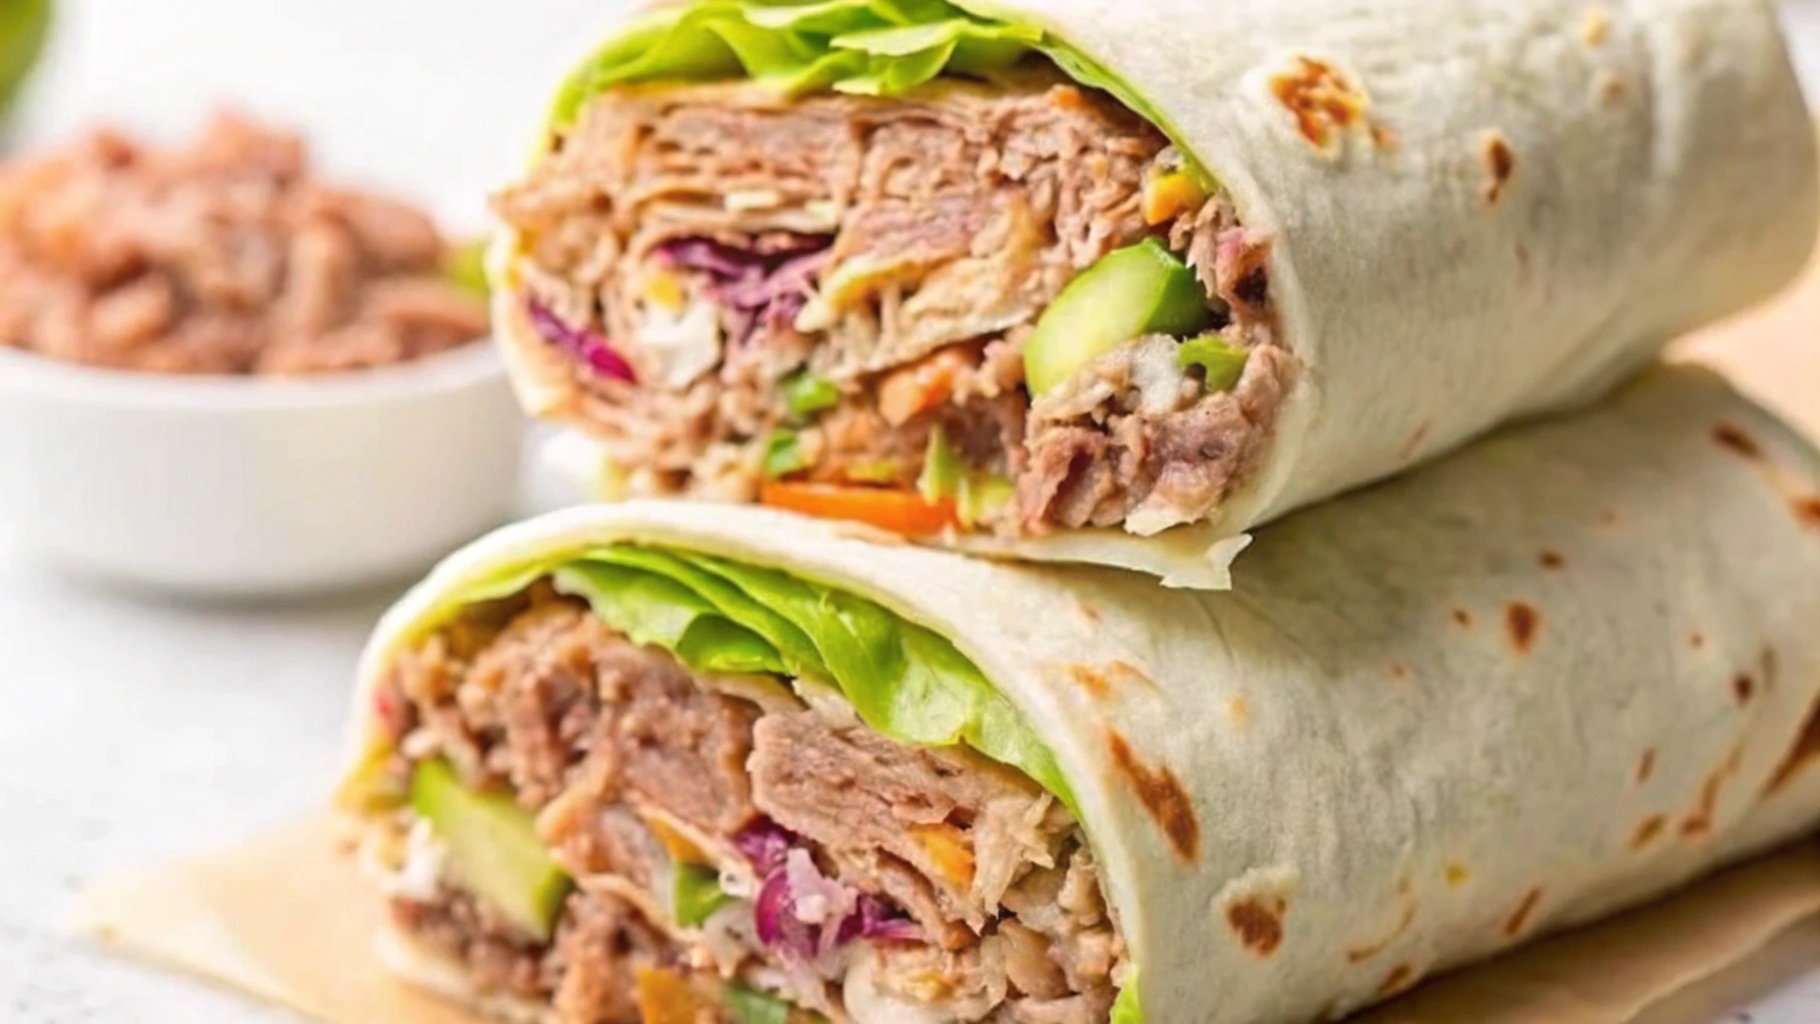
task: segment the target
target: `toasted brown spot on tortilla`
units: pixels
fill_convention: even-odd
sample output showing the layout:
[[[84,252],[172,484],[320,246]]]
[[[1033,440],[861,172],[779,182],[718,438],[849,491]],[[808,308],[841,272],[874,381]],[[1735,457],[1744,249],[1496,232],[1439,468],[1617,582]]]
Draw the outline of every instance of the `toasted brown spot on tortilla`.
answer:
[[[1624,516],[1620,510],[1613,508],[1602,511],[1597,524],[1604,528],[1615,528],[1623,524]]]
[[[1795,499],[1792,503],[1794,513],[1803,526],[1810,529],[1820,529],[1820,496],[1809,496]]]
[[[1398,661],[1389,664],[1387,671],[1392,679],[1399,682],[1406,682],[1413,678],[1413,669],[1406,663]]]
[[[1639,761],[1635,775],[1636,782],[1640,785],[1648,782],[1653,776],[1656,766],[1657,752],[1653,747],[1644,751]]]
[[[1251,720],[1251,712],[1248,700],[1241,695],[1231,697],[1228,703],[1229,715],[1235,725],[1242,728],[1248,725]]]
[[[1625,79],[1615,72],[1606,71],[1600,73],[1595,82],[1595,90],[1598,98],[1605,106],[1616,106],[1624,100],[1628,94],[1628,86]]]
[[[1463,864],[1456,862],[1450,862],[1445,868],[1445,879],[1448,885],[1457,888],[1470,880],[1471,874],[1468,868]]]
[[[1610,12],[1601,4],[1596,4],[1587,10],[1581,26],[1581,35],[1584,42],[1589,46],[1595,47],[1602,46],[1608,39],[1612,23]]]
[[[1703,632],[1696,630],[1689,633],[1689,643],[1692,648],[1696,650],[1704,649],[1706,642],[1706,638]]]
[[[1097,626],[1101,623],[1102,617],[1099,611],[1092,606],[1085,603],[1079,603],[1077,607],[1080,614],[1089,624]]]
[[[1416,903],[1412,900],[1406,900],[1402,913],[1396,925],[1389,934],[1376,941],[1347,951],[1348,962],[1355,965],[1366,962],[1382,954],[1409,932],[1415,921],[1418,910]]]
[[[1541,629],[1541,615],[1537,609],[1525,602],[1511,602],[1506,609],[1506,625],[1513,648],[1520,654],[1526,655],[1533,649]]]
[[[1490,131],[1485,134],[1482,141],[1482,154],[1490,177],[1484,192],[1486,204],[1494,206],[1500,202],[1516,170],[1516,155],[1509,142],[1500,132]]]
[[[1067,671],[1071,678],[1092,697],[1101,700],[1107,699],[1111,696],[1112,688],[1110,679],[1101,671],[1090,666],[1075,664],[1068,666]]]
[[[1115,731],[1108,731],[1107,741],[1114,763],[1167,838],[1178,857],[1185,862],[1194,862],[1198,857],[1200,834],[1190,799],[1176,775],[1166,767],[1152,768],[1139,760],[1124,737]]]
[[[1715,824],[1722,789],[1728,780],[1740,770],[1743,757],[1743,747],[1735,746],[1724,762],[1709,775],[1703,783],[1696,808],[1682,824],[1681,833],[1683,837],[1690,840],[1697,839],[1711,832]]]
[[[1550,549],[1544,549],[1539,556],[1539,563],[1544,569],[1555,571],[1562,569],[1566,566],[1566,558],[1560,552]]]
[[[1784,789],[1808,767],[1820,758],[1820,704],[1811,713],[1803,732],[1766,787],[1765,796],[1772,796]]]
[[[1762,457],[1762,450],[1755,440],[1737,426],[1727,423],[1720,423],[1713,428],[1712,435],[1715,442],[1734,453],[1747,458],[1757,459]]]
[[[1277,100],[1295,119],[1301,135],[1317,148],[1325,150],[1332,144],[1335,134],[1363,121],[1370,99],[1350,78],[1329,63],[1305,55],[1296,57],[1294,69],[1271,78],[1270,87]]]
[[[1397,148],[1399,140],[1394,131],[1387,126],[1380,123],[1373,123],[1370,127],[1371,138],[1375,146],[1381,150],[1388,151],[1393,151]]]
[[[1649,817],[1639,824],[1632,837],[1630,844],[1632,850],[1640,851],[1661,836],[1667,827],[1667,818],[1663,815],[1657,814]]]
[[[1112,680],[1115,686],[1130,685],[1153,691],[1158,690],[1155,681],[1144,671],[1130,662],[1120,659],[1109,663],[1107,667],[1108,678]]]
[[[1453,619],[1456,624],[1463,628],[1469,629],[1473,627],[1474,623],[1474,617],[1470,611],[1466,609],[1455,609],[1452,614]]]
[[[1403,443],[1400,452],[1400,457],[1406,460],[1414,458],[1425,441],[1432,428],[1432,423],[1425,421],[1416,428]]]
[[[1543,889],[1537,888],[1531,890],[1506,921],[1503,931],[1507,937],[1514,938],[1523,934],[1544,895]]]
[[[1284,935],[1283,920],[1288,910],[1288,903],[1280,898],[1249,897],[1233,903],[1226,908],[1226,917],[1228,925],[1245,948],[1260,958],[1269,958],[1280,948]]]
[[[1755,681],[1748,673],[1739,673],[1732,679],[1732,687],[1735,699],[1740,706],[1748,705],[1755,693]]]
[[[1417,979],[1415,970],[1410,964],[1397,964],[1386,976],[1378,990],[1380,996],[1387,999],[1404,992],[1413,986]]]

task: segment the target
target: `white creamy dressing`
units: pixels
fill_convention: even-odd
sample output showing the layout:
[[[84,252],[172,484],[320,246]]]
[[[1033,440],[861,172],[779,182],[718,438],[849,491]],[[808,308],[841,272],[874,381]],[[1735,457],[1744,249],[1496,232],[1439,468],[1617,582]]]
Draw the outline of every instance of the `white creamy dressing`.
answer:
[[[843,1004],[853,1024],[954,1024],[958,1017],[937,1007],[885,992],[876,979],[880,958],[875,952],[868,950],[853,956],[843,984]]]
[[[435,835],[428,821],[419,818],[408,833],[404,859],[397,869],[381,880],[381,889],[387,896],[405,899],[420,903],[431,903],[438,898],[447,863],[447,849]]]
[[[655,370],[655,381],[672,390],[682,390],[721,363],[723,340],[718,313],[712,304],[699,298],[684,304],[680,310],[671,310],[658,303],[646,303],[643,309],[644,317],[635,339],[645,365]]]

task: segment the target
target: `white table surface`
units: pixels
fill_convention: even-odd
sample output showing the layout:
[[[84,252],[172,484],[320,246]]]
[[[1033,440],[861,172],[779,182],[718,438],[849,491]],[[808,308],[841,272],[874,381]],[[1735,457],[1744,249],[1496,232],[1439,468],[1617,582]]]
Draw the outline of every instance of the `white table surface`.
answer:
[[[291,1018],[210,989],[107,959],[63,932],[66,906],[85,881],[239,839],[318,809],[333,772],[351,667],[367,630],[394,591],[294,607],[210,607],[115,593],[32,564],[0,533],[0,1021],[33,1024],[284,1021]],[[161,137],[186,132],[218,101],[230,100],[310,129],[336,172],[413,192],[459,224],[479,224],[485,190],[509,173],[553,79],[554,55],[579,52],[616,4],[608,0],[63,0],[65,14],[49,65],[23,110],[18,136],[25,142],[62,137],[105,117]],[[1790,985],[1783,969],[1728,990],[1675,1007],[1674,1023],[1812,1024],[1820,1019],[1820,973]],[[1820,55],[1820,0],[1799,0],[1790,14],[1798,35]],[[1784,962],[1820,962],[1820,929],[1808,929],[1785,944]]]

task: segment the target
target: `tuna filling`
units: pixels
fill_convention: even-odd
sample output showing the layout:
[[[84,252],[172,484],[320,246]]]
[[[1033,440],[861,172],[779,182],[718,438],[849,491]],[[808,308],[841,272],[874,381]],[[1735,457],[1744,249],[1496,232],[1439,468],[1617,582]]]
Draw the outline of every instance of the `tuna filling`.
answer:
[[[914,749],[864,728],[839,698],[804,702],[773,678],[701,679],[664,651],[632,645],[585,606],[541,584],[517,598],[475,607],[401,657],[377,695],[391,747],[379,789],[404,789],[427,762],[445,763],[472,789],[510,795],[573,885],[540,936],[462,886],[435,829],[408,807],[389,811],[368,849],[384,877],[395,926],[419,944],[462,964],[479,992],[553,1008],[560,1024],[635,1024],[642,1021],[742,1020],[740,1000],[770,1000],[798,1020],[1092,1024],[1108,1021],[1126,958],[1082,830],[1058,802],[1020,774],[965,751]]]
[[[1107,95],[1078,86],[1035,57],[990,83],[944,77],[898,98],[818,94],[790,101],[751,83],[623,87],[597,96],[524,180],[497,197],[496,208],[522,241],[517,281],[533,371],[567,399],[557,412],[599,439],[634,491],[754,501],[924,533],[957,528],[1013,536],[1089,526],[1118,526],[1147,534],[1209,517],[1258,466],[1294,365],[1275,340],[1265,240],[1248,234],[1225,194],[1201,186],[1162,132]],[[1074,305],[1136,319],[1123,333],[1056,306],[1116,254],[1148,241],[1177,266],[1203,309],[1190,332],[1143,330],[1145,294],[1098,283]],[[1189,333],[1214,337],[1235,356],[1230,374],[1191,364],[1179,349]],[[1067,372],[1034,388],[1027,366],[1060,353]]]

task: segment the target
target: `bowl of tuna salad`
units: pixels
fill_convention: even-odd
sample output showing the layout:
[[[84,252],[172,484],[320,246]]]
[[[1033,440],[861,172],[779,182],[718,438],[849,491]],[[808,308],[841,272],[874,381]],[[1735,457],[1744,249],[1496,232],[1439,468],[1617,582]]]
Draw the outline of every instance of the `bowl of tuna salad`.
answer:
[[[490,338],[484,287],[470,247],[452,243],[431,217],[408,202],[321,179],[300,134],[225,111],[184,144],[158,148],[110,128],[0,166],[0,541],[89,575],[207,595],[284,596],[358,586],[409,573],[509,516],[517,493],[522,422]]]

